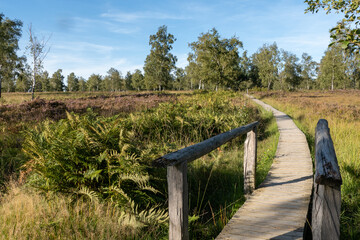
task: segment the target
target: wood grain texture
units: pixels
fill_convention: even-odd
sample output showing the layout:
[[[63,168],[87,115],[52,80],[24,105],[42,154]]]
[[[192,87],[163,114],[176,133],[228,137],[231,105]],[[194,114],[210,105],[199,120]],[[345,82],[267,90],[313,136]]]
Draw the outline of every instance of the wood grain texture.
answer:
[[[257,160],[257,130],[255,127],[254,129],[250,131],[247,133],[247,137],[244,143],[244,162],[243,160],[244,166],[244,192],[246,196],[247,196],[252,193],[255,189],[256,168]]]
[[[240,127],[218,135],[201,142],[163,156],[153,161],[153,165],[159,167],[174,166],[182,163],[183,161],[188,163],[203,156],[219,147],[225,143],[241,135],[246,133],[251,130],[258,125],[257,121],[241,127]]]
[[[188,230],[188,195],[187,172],[187,162],[174,166],[167,167],[168,196],[169,200],[169,239],[176,240],[185,240],[189,239]]]
[[[315,183],[319,184],[336,187],[342,185],[342,180],[334,147],[333,142],[331,138],[330,131],[327,120],[323,119],[320,119],[317,124],[315,134],[315,160],[316,158],[315,165],[316,169],[315,174]]]
[[[312,227],[313,239],[326,240],[335,240],[340,239],[340,224],[341,202],[341,195],[340,186],[334,187],[323,185],[318,184],[314,183],[316,184],[314,191],[313,201],[312,220]]]
[[[288,239],[302,239],[303,235],[303,228],[305,223],[313,182],[313,170],[311,158],[305,135],[299,130],[289,116],[258,100],[254,99],[256,103],[273,112],[277,122],[280,135],[276,155],[271,168],[264,182],[253,193],[240,209],[238,210],[217,238],[218,239]]]
[[[312,211],[312,231],[313,239],[328,240],[335,240],[340,239],[340,223],[341,201],[341,188],[342,180],[335,151],[328,126],[328,122],[324,119],[319,119],[315,132],[315,160],[316,168],[314,180],[313,208]]]

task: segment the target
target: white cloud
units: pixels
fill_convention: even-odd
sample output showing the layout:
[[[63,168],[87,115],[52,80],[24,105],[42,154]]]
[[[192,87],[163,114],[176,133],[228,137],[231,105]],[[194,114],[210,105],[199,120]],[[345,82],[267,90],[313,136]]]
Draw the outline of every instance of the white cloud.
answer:
[[[73,29],[74,29],[79,32],[88,32],[90,28],[91,29],[105,29],[109,31],[109,32],[128,35],[128,34],[132,34],[140,31],[140,27],[129,27],[119,26],[119,25],[112,22],[111,20],[93,19],[78,17],[74,17],[73,19],[74,25]]]
[[[109,58],[111,57],[103,58],[85,58],[81,56],[74,56],[70,53],[66,53],[61,55],[52,55],[46,60],[44,64],[44,68],[51,74],[59,68],[63,70],[63,76],[65,77],[73,71],[77,76],[81,76],[87,79],[91,74],[95,74],[106,75],[108,70],[112,67],[121,71],[125,75],[127,71],[133,71],[136,69],[142,69],[142,65],[135,64],[130,61],[126,58]]]
[[[54,45],[52,48],[56,50],[67,51],[72,51],[73,53],[80,52],[84,51],[89,52],[108,53],[118,49],[117,48],[112,46],[102,45],[86,42],[62,42],[62,44],[60,45]]]
[[[159,12],[152,12],[148,11],[142,12],[134,12],[130,13],[113,11],[109,11],[109,12],[101,14],[101,18],[102,17],[118,22],[125,23],[129,23],[137,21],[143,19],[158,19],[163,20],[167,19],[174,20],[183,20],[190,19],[189,17],[173,15],[168,14]]]

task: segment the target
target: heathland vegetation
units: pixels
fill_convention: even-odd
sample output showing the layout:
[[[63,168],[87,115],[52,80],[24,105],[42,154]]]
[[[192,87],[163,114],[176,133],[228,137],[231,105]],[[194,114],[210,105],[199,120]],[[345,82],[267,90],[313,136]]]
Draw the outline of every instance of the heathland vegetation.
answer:
[[[0,13],[0,239],[163,239],[167,237],[167,204],[166,170],[152,167],[151,161],[164,154],[198,142],[220,133],[256,120],[260,120],[257,183],[265,179],[277,146],[277,130],[272,115],[255,107],[236,91],[245,89],[262,90],[258,96],[293,117],[307,136],[310,147],[313,148],[315,125],[319,118],[326,118],[329,122],[344,182],[342,192],[341,236],[345,239],[359,239],[360,230],[359,133],[359,90],[327,92],[322,90],[360,89],[359,31],[357,27],[359,4],[355,1],[310,1],[308,11],[315,12],[319,9],[341,11],[346,13],[342,23],[332,30],[333,41],[318,64],[305,52],[300,58],[291,52],[278,48],[277,43],[265,44],[250,56],[243,48],[243,44],[237,37],[223,38],[215,28],[200,34],[196,41],[189,44],[188,65],[184,68],[176,68],[177,58],[171,52],[176,38],[163,25],[149,38],[150,52],[145,60],[143,68],[124,74],[112,67],[104,76],[95,73],[86,79],[72,72],[65,78],[61,68],[51,74],[42,67],[46,57],[46,41],[38,41],[34,32],[31,33],[28,48],[32,64],[23,56],[18,56],[18,42],[22,32],[22,21],[9,19]],[[237,140],[188,165],[189,173],[190,236],[194,239],[210,239],[216,236],[232,214],[245,200],[242,190],[242,148]],[[35,92],[36,99],[31,101],[31,94],[25,92]],[[138,92],[144,90],[159,90],[159,92]],[[197,89],[202,91],[178,91]],[[171,93],[163,90],[178,90]],[[283,90],[274,93],[268,90]]]
[[[343,183],[341,190],[342,199],[341,206],[341,239],[360,239],[360,163],[359,159],[360,127],[360,91],[341,91],[327,92],[312,91],[310,92],[297,92],[291,93],[287,92],[276,92],[260,93],[256,94],[264,101],[270,104],[276,108],[289,114],[295,121],[299,127],[306,135],[312,154],[314,154],[314,138],[316,125],[319,119],[323,118],[328,120],[329,126],[341,172]]]
[[[89,108],[85,105],[89,110],[68,112],[74,110],[69,106],[82,105],[83,98],[78,99],[50,100],[36,99],[29,102],[4,106],[5,116],[20,116],[16,112],[25,112],[26,107],[33,109],[31,114],[13,118],[3,117],[2,125],[1,145],[3,149],[1,157],[2,188],[5,193],[2,197],[0,210],[1,214],[0,231],[3,238],[41,238],[45,236],[72,238],[118,238],[167,238],[167,208],[166,169],[152,167],[151,161],[164,154],[203,140],[220,133],[256,120],[260,120],[259,137],[259,169],[258,184],[264,179],[271,164],[276,149],[277,139],[276,126],[270,113],[260,111],[239,94],[228,92],[209,93],[197,92],[190,94],[136,94],[132,96],[102,96],[101,100],[108,104],[112,102],[116,103],[122,99],[134,103],[141,101],[132,99],[140,98],[147,103],[142,107],[120,109],[116,112],[110,109]],[[189,165],[190,213],[191,237],[204,239],[216,236],[232,214],[244,201],[242,186],[242,148],[239,141],[234,141]]]

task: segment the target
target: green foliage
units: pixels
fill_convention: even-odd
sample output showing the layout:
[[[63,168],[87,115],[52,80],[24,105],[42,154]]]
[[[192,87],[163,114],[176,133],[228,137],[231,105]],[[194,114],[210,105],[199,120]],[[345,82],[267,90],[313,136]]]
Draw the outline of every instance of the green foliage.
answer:
[[[74,72],[70,73],[67,77],[67,87],[68,91],[78,91],[79,89],[79,81],[78,77],[75,76]]]
[[[236,96],[223,92],[216,94],[199,94],[180,102],[160,104],[158,108],[131,114],[126,118],[110,117],[112,118],[97,117],[91,112],[83,116],[68,113],[67,118],[55,123],[46,121],[38,127],[27,131],[23,149],[31,159],[25,166],[33,172],[29,180],[29,184],[47,192],[59,192],[77,196],[82,196],[92,199],[97,198],[109,200],[124,208],[132,209],[133,202],[142,209],[146,208],[148,204],[165,203],[165,199],[157,191],[164,192],[164,171],[147,168],[153,159],[168,152],[173,151],[191,143],[198,142],[247,123],[256,116],[256,109],[249,107],[233,105],[229,98]]]
[[[1,131],[0,134],[0,194],[4,190],[5,186],[4,184],[11,178],[17,178],[18,171],[22,164],[23,164],[29,159],[25,155],[21,150],[21,145],[23,140],[18,131],[18,129],[14,129],[14,127],[7,128],[5,126],[6,132]]]
[[[70,199],[75,203],[82,202],[93,212],[92,203],[104,203],[116,207],[111,211],[117,215],[121,229],[137,229],[133,236],[154,239],[160,239],[167,235],[166,192],[166,170],[150,167],[152,161],[160,156],[226,131],[259,119],[258,111],[252,106],[245,103],[242,95],[231,92],[211,92],[199,91],[193,94],[183,95],[171,103],[162,103],[158,107],[126,115],[111,117],[99,117],[89,110],[83,117],[69,112],[66,118],[57,122],[47,121],[24,132],[26,136],[23,146],[26,159],[22,153],[17,157],[30,160],[24,165],[24,173],[29,173],[28,184],[37,188],[48,197],[57,193]],[[217,235],[223,225],[244,199],[242,195],[242,168],[241,157],[242,147],[237,146],[240,139],[220,149],[189,165],[189,177],[192,203],[190,212],[194,216],[191,226],[192,236],[196,236],[210,238]],[[12,216],[24,214],[37,216],[37,212],[42,213],[41,218],[48,223],[56,222],[59,231],[68,231],[83,237],[97,231],[90,226],[98,226],[96,222],[109,221],[100,217],[81,214],[82,210],[78,213],[72,206],[65,210],[71,212],[56,218],[51,216],[60,216],[60,208],[66,208],[49,199],[41,201],[41,206],[30,214],[28,210],[4,213],[4,217],[10,222],[14,220]],[[267,147],[264,155],[259,153],[260,176],[265,176],[271,159],[271,151]],[[30,227],[40,218],[30,218],[23,224],[19,224],[16,231],[23,229],[30,232],[37,227]],[[265,139],[268,134],[262,134],[267,121],[262,121],[259,131],[261,139]],[[11,234],[6,228],[2,228],[3,234]],[[54,206],[55,211],[47,210],[47,206]],[[72,226],[68,228],[64,225],[64,220]],[[36,234],[30,236],[45,236],[37,234],[41,232],[36,230]],[[219,193],[223,196],[221,202],[218,198]],[[25,202],[33,201],[26,196]],[[47,231],[52,232],[51,228],[43,228]],[[262,149],[260,141],[258,149]],[[198,193],[200,197],[196,205]],[[82,225],[72,225],[77,222]],[[39,202],[36,198],[33,202]]]
[[[212,84],[216,86],[222,86],[233,87],[239,78],[241,73],[239,65],[240,59],[238,50],[243,47],[242,42],[236,37],[220,39],[220,36],[217,30],[213,27],[209,32],[200,34],[198,41],[189,44],[193,52],[189,54],[188,61],[194,63],[192,71],[194,76],[196,76],[196,80],[200,81],[204,84]],[[238,85],[234,88],[237,89]]]
[[[346,88],[347,85],[346,82],[347,81],[345,73],[345,61],[342,49],[338,45],[334,45],[330,47],[326,50],[325,55],[321,60],[319,70],[318,82],[319,86],[323,89],[329,89],[334,90],[334,88],[339,88],[341,87]]]
[[[280,89],[287,89],[292,90],[296,88],[300,83],[301,82],[301,78],[300,74],[301,70],[300,64],[298,63],[298,59],[296,55],[284,50],[282,52],[282,62],[281,64],[282,70],[279,77]]]
[[[92,74],[89,78],[86,83],[88,92],[89,91],[100,91],[103,79],[102,79],[101,75],[97,74]]]
[[[145,87],[144,81],[144,77],[142,73],[139,69],[136,69],[132,75],[132,79],[131,77],[132,82],[131,83],[133,88],[139,91],[140,90],[144,89]]]
[[[131,133],[124,130],[120,124],[112,119],[96,118],[91,114],[81,117],[69,113],[67,119],[54,123],[47,121],[39,128],[28,132],[22,148],[32,159],[25,165],[35,172],[30,179],[30,183],[36,187],[46,191],[50,191],[87,196],[91,199],[99,197],[103,199],[109,199],[123,206],[130,205],[134,198],[139,199],[138,203],[145,205],[146,192],[139,194],[140,190],[156,191],[147,185],[148,177],[144,172],[138,158],[131,152],[134,147]]]
[[[262,87],[266,87],[269,91],[271,89],[273,85],[278,79],[279,72],[280,56],[280,52],[275,42],[271,45],[268,45],[264,44],[257,52],[253,54],[252,58],[253,64],[256,66],[258,73],[260,81],[261,79]]]
[[[124,80],[121,73],[117,70],[113,68],[110,68],[107,73],[109,74],[104,78],[104,79],[102,83],[101,90],[106,91],[120,91],[124,89]]]
[[[308,8],[304,12],[309,12],[316,13],[321,9],[325,10],[327,14],[333,11],[338,13],[340,12],[344,14],[344,16],[342,20],[338,22],[334,28],[330,30],[331,36],[334,42],[330,44],[330,46],[335,43],[338,43],[344,49],[348,49],[352,51],[359,52],[360,46],[360,32],[359,28],[360,16],[360,10],[359,6],[360,2],[357,0],[304,0],[308,4]]]
[[[149,45],[151,46],[150,54],[146,58],[144,68],[145,85],[148,90],[153,89],[167,89],[172,78],[170,73],[174,69],[177,58],[170,53],[172,48],[172,44],[176,41],[175,37],[171,34],[167,32],[167,27],[164,25],[159,27],[157,33],[154,35],[150,35]]]
[[[9,85],[12,83],[10,74],[11,75],[16,67],[16,63],[17,63],[19,59],[16,53],[18,49],[18,41],[21,36],[21,32],[22,22],[18,20],[10,20],[9,18],[5,18],[4,14],[0,13],[0,99],[1,97],[2,85],[2,81],[5,75],[7,77]]]
[[[306,53],[304,53],[302,54],[301,63],[301,71],[302,83],[302,87],[308,90],[314,87],[314,78],[316,75],[316,69],[318,65],[315,61],[313,61],[311,56]]]
[[[62,92],[64,89],[64,84],[63,79],[64,81],[64,76],[62,74],[62,69],[58,69],[57,71],[53,73],[52,78],[51,76],[49,84],[50,86],[50,91],[58,91]]]

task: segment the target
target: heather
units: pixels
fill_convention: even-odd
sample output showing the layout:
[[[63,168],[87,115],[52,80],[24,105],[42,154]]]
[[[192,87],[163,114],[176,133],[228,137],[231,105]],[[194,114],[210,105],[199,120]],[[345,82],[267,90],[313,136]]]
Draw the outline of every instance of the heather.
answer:
[[[94,209],[112,209],[120,228],[124,221],[130,235],[122,235],[123,238],[167,238],[167,203],[166,170],[161,168],[153,168],[151,161],[164,154],[203,140],[220,133],[256,120],[260,120],[259,135],[259,172],[257,182],[262,182],[270,166],[277,144],[276,124],[271,114],[261,111],[246,101],[240,94],[228,92],[209,93],[201,92],[190,95],[183,95],[178,100],[159,103],[157,107],[130,113],[126,115],[102,116],[92,110],[82,114],[65,112],[66,117],[56,121],[49,119],[33,127],[24,130],[25,141],[21,145],[28,160],[23,166],[19,179],[27,183],[20,192],[31,189],[24,198],[40,198],[39,211],[47,211],[47,204],[73,210],[80,219],[76,219],[72,212],[67,215],[71,220],[60,215],[51,220],[52,210],[43,216],[46,220],[54,223],[60,234],[67,236],[72,232],[63,223],[64,218],[72,223],[78,221],[83,224],[83,218],[96,219],[102,217],[77,214],[78,208],[68,207],[72,204],[84,204],[85,208]],[[210,239],[216,236],[231,216],[244,201],[242,189],[242,139],[237,139],[189,165],[190,213],[190,233],[193,238]],[[76,234],[78,227],[83,227],[86,234],[78,236],[83,239],[96,233],[96,229],[88,226],[71,226]],[[26,232],[38,220],[30,217],[24,227]],[[2,208],[13,203],[10,197],[4,197]],[[107,239],[118,236],[109,229],[111,235],[99,235]],[[7,222],[13,221],[11,211],[7,215]],[[0,225],[0,230],[9,234],[7,227]],[[13,190],[18,188],[7,187],[9,196]]]

